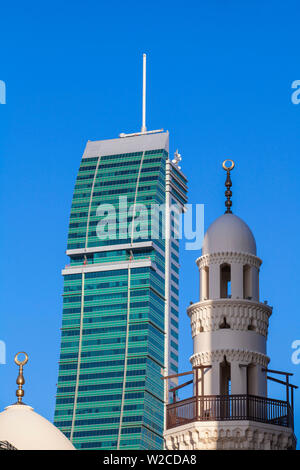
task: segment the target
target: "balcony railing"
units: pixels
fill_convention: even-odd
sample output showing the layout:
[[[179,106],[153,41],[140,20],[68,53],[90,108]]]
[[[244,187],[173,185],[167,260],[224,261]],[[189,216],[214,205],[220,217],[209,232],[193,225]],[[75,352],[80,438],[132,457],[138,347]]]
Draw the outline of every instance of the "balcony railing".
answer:
[[[183,425],[195,421],[212,421],[235,420],[248,420],[288,427],[293,428],[293,412],[288,402],[284,401],[251,395],[209,395],[205,396],[194,397],[180,401],[167,405],[167,429]]]

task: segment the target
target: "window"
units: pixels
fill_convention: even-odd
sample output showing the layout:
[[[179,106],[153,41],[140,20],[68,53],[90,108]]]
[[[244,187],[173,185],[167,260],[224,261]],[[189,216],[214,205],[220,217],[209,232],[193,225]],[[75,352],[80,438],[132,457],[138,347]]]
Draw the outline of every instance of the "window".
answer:
[[[220,267],[220,297],[223,298],[230,298],[231,296],[231,268],[229,264],[222,264]]]
[[[231,370],[230,363],[228,363],[225,356],[223,361],[220,365],[220,394],[223,395],[229,395],[231,392]]]

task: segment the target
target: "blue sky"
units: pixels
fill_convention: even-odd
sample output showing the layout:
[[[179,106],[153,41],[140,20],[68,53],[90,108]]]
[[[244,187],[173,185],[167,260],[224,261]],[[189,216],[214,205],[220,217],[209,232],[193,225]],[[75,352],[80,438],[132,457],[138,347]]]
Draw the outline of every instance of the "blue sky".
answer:
[[[1,44],[0,77],[7,85],[7,105],[0,105],[0,201],[2,224],[0,239],[2,249],[0,339],[7,344],[7,364],[0,366],[0,408],[14,402],[16,367],[13,363],[14,353],[22,349],[29,353],[30,361],[26,367],[26,401],[47,418],[53,419],[58,364],[62,303],[62,279],[60,271],[67,261],[65,253],[69,213],[75,178],[86,141],[117,137],[120,132],[137,132],[141,125],[141,75],[142,53],[148,53],[147,129],[165,128],[170,131],[171,152],[178,148],[183,157],[182,168],[189,180],[189,203],[205,203],[205,226],[224,211],[224,172],[220,166],[225,157],[233,158],[237,164],[233,174],[233,211],[249,224],[256,238],[259,256],[263,259],[260,279],[261,297],[275,307],[270,323],[268,347],[272,368],[294,372],[294,382],[299,384],[300,366],[291,363],[291,343],[300,337],[300,324],[298,308],[299,266],[300,194],[299,182],[300,172],[300,105],[291,104],[292,82],[300,78],[299,43],[299,1],[209,1],[119,2],[73,1],[53,2],[16,2],[1,6]],[[180,368],[188,370],[192,344],[186,308],[191,300],[198,300],[198,273],[194,262],[199,253],[182,251],[180,341]],[[283,388],[271,385],[270,396],[284,398]],[[300,432],[300,392],[296,396],[296,418]]]

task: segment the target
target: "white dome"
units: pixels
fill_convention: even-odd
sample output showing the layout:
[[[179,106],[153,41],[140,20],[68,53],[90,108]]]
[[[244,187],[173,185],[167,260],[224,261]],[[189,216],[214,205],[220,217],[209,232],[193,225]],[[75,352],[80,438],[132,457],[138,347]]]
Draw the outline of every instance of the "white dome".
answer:
[[[32,407],[22,404],[8,406],[4,411],[0,413],[0,441],[7,441],[19,450],[75,450],[75,448],[62,432],[51,423],[40,415],[33,411]]]
[[[226,213],[216,219],[209,227],[205,235],[202,248],[202,255],[219,252],[227,252],[248,253],[256,255],[256,243],[253,235],[247,224],[241,219],[235,215]]]

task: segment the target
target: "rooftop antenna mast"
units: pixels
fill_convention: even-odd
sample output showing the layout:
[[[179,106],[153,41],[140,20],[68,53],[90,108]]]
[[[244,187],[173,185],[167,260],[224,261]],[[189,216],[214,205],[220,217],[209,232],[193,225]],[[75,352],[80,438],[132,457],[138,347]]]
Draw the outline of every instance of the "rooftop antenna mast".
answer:
[[[142,125],[141,132],[144,133],[147,131],[146,124],[146,55],[144,52],[143,57],[143,85],[142,112]]]
[[[143,53],[143,79],[142,100],[142,124],[141,131],[139,132],[127,134],[125,133],[120,133],[119,136],[121,138],[131,137],[144,135],[145,134],[153,134],[163,132],[163,129],[159,129],[155,130],[147,131],[146,122],[146,55],[147,54]]]

